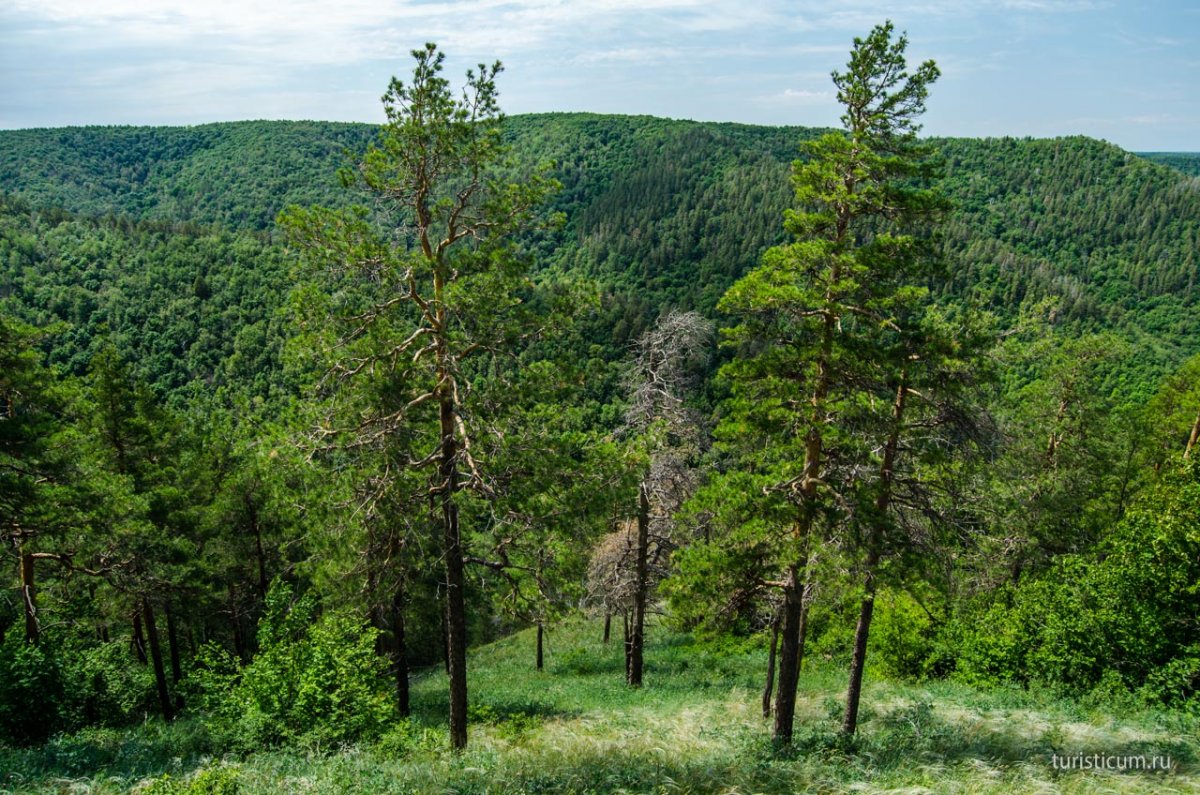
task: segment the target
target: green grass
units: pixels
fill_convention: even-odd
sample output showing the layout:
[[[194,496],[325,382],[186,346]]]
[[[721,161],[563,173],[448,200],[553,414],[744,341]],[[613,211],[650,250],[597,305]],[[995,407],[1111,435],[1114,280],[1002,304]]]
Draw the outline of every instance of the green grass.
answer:
[[[573,620],[548,635],[547,670],[533,671],[533,635],[527,631],[474,651],[470,660],[472,712],[470,749],[459,755],[445,749],[446,684],[439,669],[421,675],[414,686],[415,718],[373,746],[272,751],[241,758],[218,758],[199,725],[184,720],[170,727],[151,722],[130,731],[86,731],[30,751],[0,750],[0,792],[278,793],[499,793],[704,792],[721,793],[868,792],[1041,793],[1200,792],[1200,744],[1195,717],[1131,708],[1119,713],[1038,692],[975,689],[951,682],[913,684],[871,680],[866,687],[860,737],[852,748],[839,743],[834,732],[845,671],[829,663],[806,669],[801,678],[795,745],[784,752],[771,747],[768,724],[759,716],[760,680],[766,663],[763,650],[713,649],[656,626],[650,631],[645,688],[634,692],[623,685],[620,643],[601,645],[599,624]],[[1051,766],[1052,754],[1169,755],[1177,765],[1173,773],[1062,771]]]

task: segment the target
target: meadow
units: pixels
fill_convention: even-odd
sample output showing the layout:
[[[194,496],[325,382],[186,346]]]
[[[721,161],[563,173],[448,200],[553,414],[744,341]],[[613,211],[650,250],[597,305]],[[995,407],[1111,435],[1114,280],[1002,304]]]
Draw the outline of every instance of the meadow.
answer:
[[[198,722],[183,719],[170,726],[152,718],[131,730],[92,729],[56,738],[41,748],[0,750],[0,792],[9,793],[396,793],[783,793],[806,792],[1067,793],[1200,792],[1198,719],[1182,714],[1117,703],[1087,703],[1036,690],[980,690],[950,681],[907,683],[867,679],[860,736],[849,746],[837,734],[845,669],[831,660],[808,663],[800,681],[796,739],[791,749],[775,749],[759,703],[766,653],[761,647],[715,646],[655,624],[647,637],[646,687],[632,690],[623,683],[621,643],[602,644],[600,622],[576,618],[548,632],[546,669],[533,670],[534,632],[526,630],[472,651],[471,747],[452,753],[445,744],[446,682],[440,667],[418,673],[414,682],[414,715],[375,743],[334,748],[287,748],[244,755],[222,754]],[[1171,772],[1056,770],[1054,756],[1170,757]]]

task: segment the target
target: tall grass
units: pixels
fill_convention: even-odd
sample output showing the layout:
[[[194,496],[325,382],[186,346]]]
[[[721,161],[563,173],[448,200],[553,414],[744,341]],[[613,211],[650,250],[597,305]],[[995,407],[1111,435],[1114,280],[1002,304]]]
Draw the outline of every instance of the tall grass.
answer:
[[[620,643],[600,644],[600,625],[576,619],[549,633],[547,670],[535,672],[532,633],[520,633],[475,651],[471,658],[471,741],[466,753],[449,753],[445,740],[446,679],[439,669],[422,673],[414,684],[415,716],[373,746],[289,749],[221,759],[194,723],[148,724],[128,732],[85,732],[30,751],[0,750],[0,791],[44,792],[251,793],[584,793],[629,792],[679,793],[910,792],[1001,793],[1028,792],[1200,792],[1196,718],[1167,712],[1118,710],[1059,698],[1048,692],[1013,690],[982,691],[951,682],[911,683],[868,681],[860,735],[854,743],[842,742],[835,732],[845,671],[829,663],[808,668],[801,677],[797,737],[792,749],[775,749],[758,708],[765,653],[757,648],[714,648],[656,626],[649,635],[645,688],[632,691],[623,685]],[[1177,766],[1172,773],[1065,771],[1053,768],[1051,754],[1169,755]]]

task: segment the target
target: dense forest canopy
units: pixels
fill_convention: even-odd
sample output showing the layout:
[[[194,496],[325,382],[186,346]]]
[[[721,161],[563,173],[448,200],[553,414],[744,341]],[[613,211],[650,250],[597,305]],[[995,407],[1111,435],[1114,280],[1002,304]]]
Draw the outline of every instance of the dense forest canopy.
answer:
[[[167,392],[195,379],[251,378],[265,391],[281,331],[273,319],[289,280],[273,218],[290,203],[344,205],[361,198],[340,189],[335,171],[374,135],[370,126],[306,122],[245,122],[182,128],[80,128],[0,132],[0,190],[6,192],[0,296],[20,296],[20,311],[39,324],[62,318],[73,324],[56,357],[79,373],[100,324],[114,334],[158,390]],[[978,302],[1011,324],[1022,306],[1057,297],[1056,322],[1082,330],[1114,329],[1145,351],[1128,365],[1145,371],[1130,378],[1153,379],[1197,350],[1200,193],[1190,178],[1096,140],[932,139],[944,158],[944,189],[955,207],[943,231],[950,277],[933,288],[944,297]],[[665,305],[711,313],[722,292],[783,235],[779,220],[789,200],[787,172],[799,144],[819,131],[578,114],[552,114],[507,118],[506,131],[520,164],[548,163],[563,186],[548,207],[566,214],[563,228],[527,240],[539,268],[582,272],[597,280],[606,296],[593,336],[618,350],[639,335]]]
[[[468,648],[530,627],[537,641],[529,669],[545,676],[546,638],[581,615],[603,620],[603,645],[620,622],[626,686],[653,689],[668,678],[654,660],[664,633],[687,633],[699,659],[762,651],[768,662],[761,707],[779,746],[854,754],[874,716],[863,683],[876,676],[986,688],[1045,688],[1062,698],[1195,716],[1200,692],[1198,485],[1200,481],[1200,155],[1136,155],[1093,139],[923,139],[919,121],[939,69],[905,64],[906,38],[886,23],[856,42],[848,67],[833,76],[845,114],[837,131],[570,113],[503,117],[495,96],[499,64],[470,72],[458,94],[434,44],[416,52],[413,76],[389,84],[384,127],[316,122],[240,122],[181,128],[95,127],[0,132],[0,540],[11,577],[0,603],[0,753],[80,730],[132,726],[151,713],[194,721],[214,754],[380,742],[403,756],[438,744],[447,713],[452,747],[467,747],[468,726],[540,722],[540,706],[495,707],[468,689]],[[850,672],[833,733],[796,726],[802,664]],[[563,670],[610,676],[582,656],[563,655]],[[412,690],[446,671],[449,690]],[[930,719],[917,704],[904,725]]]

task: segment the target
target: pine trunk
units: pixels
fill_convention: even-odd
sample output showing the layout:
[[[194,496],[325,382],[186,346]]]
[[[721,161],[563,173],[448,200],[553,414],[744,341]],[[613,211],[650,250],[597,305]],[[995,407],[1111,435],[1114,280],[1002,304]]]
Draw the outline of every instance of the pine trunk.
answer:
[[[542,671],[544,667],[544,628],[542,623],[538,621],[536,631],[536,671]]]
[[[249,657],[241,625],[240,616],[236,613],[236,607],[232,615],[232,628],[234,649],[237,657],[243,663],[247,662]]]
[[[447,656],[449,667],[450,707],[450,736],[452,748],[465,749],[467,742],[467,686],[466,653],[467,634],[466,629],[464,555],[461,542],[457,505],[455,499],[459,487],[457,465],[458,448],[455,427],[454,406],[452,400],[444,394],[440,404],[441,451],[439,468],[444,560],[446,579]]]
[[[22,552],[20,556],[20,566],[21,588],[25,622],[25,640],[31,644],[36,644],[40,636],[40,628],[37,616],[35,573],[35,559],[30,552]]]
[[[396,686],[397,704],[398,711],[401,716],[407,717],[411,713],[410,700],[409,669],[407,651],[406,632],[402,593],[398,590],[393,598],[392,611],[392,631],[394,644],[393,653],[393,662]]]
[[[649,496],[644,482],[639,489],[639,506],[637,520],[637,539],[635,565],[635,581],[633,619],[629,642],[629,661],[627,683],[634,687],[641,687],[643,679],[643,660],[645,616],[648,586],[649,504]]]
[[[770,717],[772,711],[771,706],[775,681],[777,652],[780,626],[780,618],[777,614],[773,619],[771,625],[771,638],[769,648],[768,665],[764,690],[762,700],[762,712],[764,719]]]
[[[784,593],[783,615],[778,665],[778,688],[775,700],[775,719],[773,736],[776,743],[789,744],[792,740],[799,674],[803,659],[807,619],[806,590],[807,565],[790,567]]]
[[[881,462],[879,491],[875,503],[875,523],[867,540],[868,550],[864,568],[864,592],[855,634],[846,704],[841,730],[844,735],[853,735],[856,731],[870,627],[872,621],[876,588],[876,571],[880,558],[891,500],[895,471],[907,394],[907,371],[902,370],[894,402],[891,427]]]
[[[152,605],[149,598],[144,598],[142,604],[142,610],[144,618],[146,634],[148,638],[157,692],[164,721],[171,722],[174,716],[168,685],[166,678],[163,658]]]
[[[846,705],[841,730],[844,735],[853,735],[856,731],[870,627],[873,616],[875,589],[875,569],[878,557],[873,555],[867,559],[864,588],[865,592],[860,607],[860,613],[855,632]]]
[[[170,649],[170,661],[172,673],[172,683],[175,689],[175,707],[177,711],[183,709],[184,705],[183,698],[179,691],[182,678],[181,661],[179,650],[179,638],[176,623],[169,599],[164,604],[164,609],[167,625],[168,641]]]
[[[625,675],[627,682],[630,676],[631,656],[631,633],[629,617],[629,610],[624,610],[622,614],[623,642],[625,669]]]
[[[147,660],[146,650],[142,622],[142,613],[140,609],[135,609],[133,616],[133,626],[131,642],[132,648],[139,663],[146,664]]]
[[[247,495],[245,500],[251,532],[254,538],[258,573],[258,590],[260,598],[265,601],[269,586],[266,561],[260,526],[256,507],[252,498]]]

